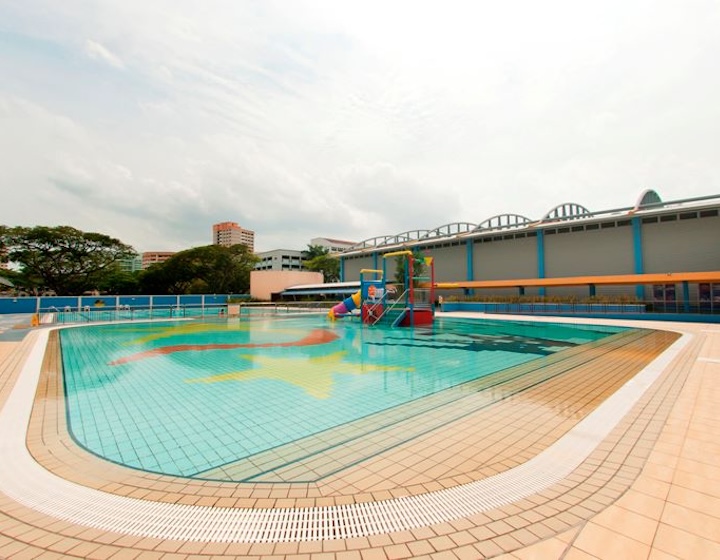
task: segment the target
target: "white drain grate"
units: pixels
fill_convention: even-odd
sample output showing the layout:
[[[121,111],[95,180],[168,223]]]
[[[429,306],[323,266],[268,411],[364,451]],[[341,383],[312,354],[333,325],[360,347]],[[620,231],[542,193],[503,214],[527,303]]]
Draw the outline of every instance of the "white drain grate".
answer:
[[[260,509],[202,507],[149,501],[120,496],[81,486],[47,471],[31,458],[24,441],[49,331],[40,331],[34,349],[0,415],[0,490],[21,504],[48,515],[71,523],[103,530],[145,537],[188,541],[253,543],[343,539],[405,530],[445,522],[503,506],[541,491],[569,475],[611,431],[679,352],[690,342],[692,335],[685,334],[666,351],[557,442],[532,459],[515,468],[482,480],[435,492],[377,502],[360,503],[331,507]]]

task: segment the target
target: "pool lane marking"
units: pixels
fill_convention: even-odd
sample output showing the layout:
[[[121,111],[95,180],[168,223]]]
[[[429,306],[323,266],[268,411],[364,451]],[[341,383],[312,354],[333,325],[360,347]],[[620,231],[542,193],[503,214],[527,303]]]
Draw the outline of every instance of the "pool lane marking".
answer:
[[[166,355],[180,352],[197,351],[220,350],[226,350],[242,348],[264,348],[285,347],[308,346],[328,343],[338,339],[338,335],[325,329],[316,329],[300,340],[281,342],[255,343],[235,343],[213,344],[187,344],[166,346],[129,355],[115,360],[109,363],[109,365],[120,365],[126,363],[137,361],[162,355]]]
[[[208,507],[149,501],[108,493],[72,482],[46,470],[33,459],[25,445],[25,439],[49,331],[40,331],[34,348],[0,414],[0,490],[16,501],[43,514],[75,524],[101,530],[162,539],[209,542],[280,542],[351,538],[407,530],[469,516],[503,506],[537,493],[562,480],[583,462],[695,336],[685,334],[560,439],[538,455],[519,466],[481,480],[434,492],[382,501],[323,507],[260,509]]]

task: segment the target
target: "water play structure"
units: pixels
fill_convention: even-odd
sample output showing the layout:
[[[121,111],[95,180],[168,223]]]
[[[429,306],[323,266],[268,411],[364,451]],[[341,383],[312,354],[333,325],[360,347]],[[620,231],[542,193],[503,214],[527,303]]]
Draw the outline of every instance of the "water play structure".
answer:
[[[383,255],[383,269],[361,269],[360,274],[360,290],[336,305],[328,313],[328,317],[333,320],[343,317],[359,315],[363,323],[370,325],[382,323],[398,326],[411,326],[432,324],[434,317],[435,286],[434,275],[434,261],[432,257],[421,257],[408,250],[391,252]],[[400,257],[403,265],[403,284],[399,289],[395,285],[387,283],[387,258]],[[422,267],[416,264],[421,259]],[[420,283],[428,287],[419,288]]]

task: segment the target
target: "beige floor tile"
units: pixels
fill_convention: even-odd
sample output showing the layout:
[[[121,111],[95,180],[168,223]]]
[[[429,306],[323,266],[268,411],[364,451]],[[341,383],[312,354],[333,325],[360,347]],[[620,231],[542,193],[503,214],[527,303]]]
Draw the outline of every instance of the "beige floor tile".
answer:
[[[687,532],[699,537],[710,540],[714,540],[720,538],[720,518],[711,516],[703,512],[677,505],[672,503],[667,503],[661,519],[662,523]]]
[[[651,545],[653,540],[659,523],[657,519],[652,519],[642,515],[620,507],[614,506],[602,512],[592,519],[592,522],[612,531],[647,545]]]
[[[697,363],[676,402],[659,402],[658,410],[672,411],[670,418],[651,420],[652,437],[627,421],[631,440],[615,433],[601,449],[611,453],[610,459],[634,467],[621,469],[619,476],[602,464],[604,453],[598,453],[561,487],[567,494],[547,492],[539,502],[536,496],[490,515],[476,515],[470,520],[448,523],[400,534],[340,541],[292,543],[285,545],[200,545],[142,540],[158,548],[143,554],[146,558],[163,556],[167,560],[202,553],[206,555],[227,553],[246,557],[250,551],[263,555],[263,560],[344,560],[404,558],[469,559],[501,554],[503,549],[521,547],[502,556],[508,560],[616,558],[667,560],[674,558],[719,558],[720,446],[714,438],[720,428],[716,410],[720,404],[720,366]],[[313,486],[228,486],[134,473],[128,477],[120,467],[101,465],[68,441],[60,441],[61,447],[50,448],[39,427],[31,424],[30,447],[41,446],[37,457],[62,475],[121,494],[188,503],[252,506],[333,504],[338,499],[363,500],[394,497],[457,485],[509,468],[541,451],[585,413],[573,416],[585,406],[597,406],[598,398],[584,403],[575,400],[572,382],[546,383],[537,403],[523,394],[513,399],[514,409],[494,407],[495,429],[479,428],[468,417],[455,423],[452,430],[439,430],[417,440],[421,447],[401,446],[393,458],[383,455]],[[126,547],[101,546],[100,542],[113,542],[104,534],[90,533],[95,543],[85,543],[51,534],[66,528],[66,535],[84,538],[65,523],[48,522],[47,517],[26,512],[25,521],[51,527],[51,531],[37,530],[32,539],[45,545],[66,542],[90,558],[135,557],[143,551],[135,547],[138,539],[125,539]],[[42,409],[46,428],[56,435],[65,433],[64,416],[57,400],[46,399]],[[588,490],[570,489],[599,467],[602,476],[595,480],[593,501],[602,511],[587,524],[584,519],[592,516]],[[25,550],[34,555],[38,550],[2,537],[3,526],[0,522],[0,552]],[[720,327],[702,348],[705,356],[720,359]],[[594,381],[577,387],[597,396],[606,392]],[[1,511],[23,514],[21,509],[0,499]],[[7,390],[3,385],[2,356],[0,352],[0,406]],[[547,425],[560,409],[568,414],[558,425]],[[115,485],[107,484],[108,472],[118,477]],[[515,535],[498,537],[488,527]],[[603,375],[610,380],[618,363]],[[538,537],[547,539],[521,548]],[[655,446],[654,437],[662,430],[659,442]],[[530,427],[520,437],[519,427]],[[42,390],[51,391],[52,383]]]
[[[709,516],[720,519],[720,498],[711,496],[705,493],[673,485],[668,496],[668,502],[693,510],[701,512]]]
[[[617,503],[618,506],[652,519],[659,519],[665,504],[665,500],[648,495],[631,488],[628,492],[619,499]]]
[[[611,559],[620,558],[637,559],[646,558],[650,550],[650,545],[628,537],[594,523],[588,523],[583,529],[573,543],[573,547],[593,556]]]
[[[720,558],[720,542],[716,541],[711,541],[674,527],[661,523],[659,527],[653,546],[659,550],[684,559],[711,559]]]
[[[552,538],[513,552],[513,555],[520,560],[551,560],[560,559],[568,548],[568,543],[556,538]]]

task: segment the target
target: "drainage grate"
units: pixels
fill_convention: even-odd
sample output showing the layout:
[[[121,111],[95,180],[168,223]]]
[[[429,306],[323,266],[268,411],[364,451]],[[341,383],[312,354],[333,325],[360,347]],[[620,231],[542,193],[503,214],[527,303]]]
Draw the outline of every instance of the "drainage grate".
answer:
[[[156,502],[120,496],[81,486],[47,471],[33,460],[25,445],[25,437],[48,335],[46,330],[38,333],[34,349],[0,415],[0,490],[21,504],[45,514],[71,523],[103,530],[145,537],[188,541],[256,543],[342,539],[407,530],[457,519],[506,505],[534,494],[565,478],[581,463],[610,432],[693,337],[686,333],[667,350],[553,445],[522,465],[485,479],[444,490],[382,501],[327,507],[260,509],[206,507]]]

